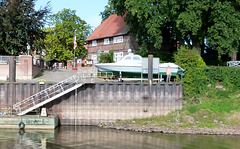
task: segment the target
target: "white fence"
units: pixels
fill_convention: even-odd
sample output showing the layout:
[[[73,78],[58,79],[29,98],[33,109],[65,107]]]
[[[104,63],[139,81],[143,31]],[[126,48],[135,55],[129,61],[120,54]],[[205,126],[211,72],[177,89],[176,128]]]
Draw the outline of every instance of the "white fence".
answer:
[[[228,67],[240,67],[240,61],[228,61],[227,64]]]

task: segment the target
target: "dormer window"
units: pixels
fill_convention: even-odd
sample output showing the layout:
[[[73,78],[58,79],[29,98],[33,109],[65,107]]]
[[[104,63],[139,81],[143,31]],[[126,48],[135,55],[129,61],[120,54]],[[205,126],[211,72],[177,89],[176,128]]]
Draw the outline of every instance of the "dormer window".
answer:
[[[93,40],[92,42],[92,46],[97,46],[97,40]]]
[[[122,43],[123,41],[123,36],[117,36],[119,37],[114,37],[114,43]]]
[[[109,43],[109,38],[105,38],[104,41],[104,45],[108,45]]]

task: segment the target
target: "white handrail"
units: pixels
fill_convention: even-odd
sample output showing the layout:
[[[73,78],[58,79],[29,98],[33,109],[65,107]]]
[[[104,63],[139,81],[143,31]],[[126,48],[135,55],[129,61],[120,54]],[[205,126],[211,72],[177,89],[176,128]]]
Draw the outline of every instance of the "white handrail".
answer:
[[[75,85],[80,83],[79,81],[79,77],[75,75],[71,77],[45,89],[23,100],[13,105],[13,109],[20,113],[42,102],[47,100],[48,99],[53,97],[62,92],[75,86]]]
[[[227,64],[227,66],[232,67],[240,67],[240,61],[228,61]]]

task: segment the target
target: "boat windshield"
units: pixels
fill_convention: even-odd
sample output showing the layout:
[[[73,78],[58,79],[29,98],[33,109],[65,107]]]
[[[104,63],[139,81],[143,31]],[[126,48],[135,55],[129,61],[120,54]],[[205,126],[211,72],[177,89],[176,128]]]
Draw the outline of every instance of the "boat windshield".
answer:
[[[127,56],[126,58],[125,56],[125,60],[131,60],[131,56]]]
[[[132,54],[131,52],[130,54],[126,56],[121,60],[118,62],[123,61],[137,61],[135,62],[139,61],[143,61],[142,60],[141,56]]]
[[[141,58],[137,56],[135,56],[134,55],[133,60],[141,60]]]

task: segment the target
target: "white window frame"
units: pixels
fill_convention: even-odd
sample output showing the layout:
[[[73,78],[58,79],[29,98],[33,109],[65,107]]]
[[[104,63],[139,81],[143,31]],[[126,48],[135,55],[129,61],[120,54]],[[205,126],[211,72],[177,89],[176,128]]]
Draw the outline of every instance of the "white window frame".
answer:
[[[95,63],[97,60],[97,55],[92,55],[91,58]]]
[[[104,45],[108,45],[109,43],[109,38],[105,38],[104,41]]]
[[[115,63],[116,62],[122,59],[123,57],[123,52],[115,52],[114,55],[113,60],[114,58]]]
[[[123,36],[116,36],[118,37],[114,37],[113,40],[114,43],[123,43]]]
[[[92,42],[92,46],[97,46],[97,40],[93,40]]]
[[[33,65],[37,65],[37,59],[35,58],[33,58]]]

